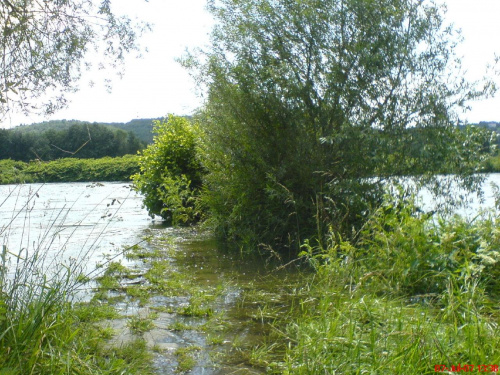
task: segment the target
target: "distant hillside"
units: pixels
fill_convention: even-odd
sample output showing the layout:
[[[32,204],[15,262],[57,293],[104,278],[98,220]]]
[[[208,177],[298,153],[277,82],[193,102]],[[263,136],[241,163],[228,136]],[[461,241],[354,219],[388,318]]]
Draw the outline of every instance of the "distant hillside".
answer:
[[[152,132],[154,119],[136,119],[126,123],[100,123],[96,122],[92,123],[78,120],[52,120],[39,123],[35,123],[28,125],[20,125],[12,130],[25,133],[38,132],[44,132],[48,130],[66,130],[73,125],[100,125],[131,132],[142,142],[148,144],[153,142],[153,134]]]
[[[154,121],[160,120],[163,118],[155,118],[151,119],[135,119],[130,121],[126,123],[105,123],[108,125],[116,127],[126,131],[130,131],[134,133],[139,139],[147,144],[152,143],[154,134],[153,131]],[[192,116],[180,116],[190,120]]]
[[[114,129],[120,129],[128,132],[132,132],[142,143],[149,144],[153,142],[153,127],[154,121],[163,119],[161,118],[147,118],[145,119],[134,119],[126,123],[122,123],[116,122],[117,123],[94,122],[93,123],[77,120],[54,120],[31,124],[29,125],[21,125],[11,130],[24,133],[39,132],[44,132],[48,130],[66,130],[73,125],[99,125],[108,127]],[[192,116],[182,116],[190,120]]]
[[[125,123],[106,123],[106,125],[112,126],[126,131],[130,131],[134,133],[139,139],[147,144],[153,143],[153,122],[160,119],[135,119]]]
[[[132,131],[126,131],[115,126],[71,120],[59,120],[24,126],[20,126],[13,129],[0,129],[0,159],[10,159],[20,161],[41,160],[46,161],[69,157],[80,158],[89,158],[116,157],[136,153],[145,147],[145,142],[141,141]]]
[[[83,125],[90,124],[90,122],[81,121],[77,120],[52,120],[50,121],[46,121],[38,123],[20,125],[16,127],[11,129],[12,131],[25,133],[29,133],[44,132],[48,130],[67,130],[70,126],[75,125]]]

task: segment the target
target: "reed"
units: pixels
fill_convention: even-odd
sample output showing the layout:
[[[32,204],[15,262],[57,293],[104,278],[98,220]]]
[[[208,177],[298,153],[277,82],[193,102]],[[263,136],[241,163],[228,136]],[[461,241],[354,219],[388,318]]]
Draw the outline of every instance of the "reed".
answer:
[[[30,215],[34,199],[38,192],[33,190],[25,202],[21,202],[19,187],[12,190],[0,206],[8,199],[18,199],[21,203],[11,215],[11,219],[5,226],[0,228],[0,236],[2,240],[0,266],[0,374],[110,374],[135,373],[146,374],[151,373],[150,357],[144,345],[133,342],[121,348],[108,348],[104,343],[109,334],[94,323],[100,318],[109,317],[111,312],[107,308],[86,303],[77,303],[76,297],[79,291],[89,279],[84,272],[89,272],[85,263],[95,248],[95,241],[83,244],[80,253],[74,258],[68,258],[64,254],[68,240],[56,242],[60,234],[57,228],[63,224],[72,207],[63,209],[51,216],[48,226],[37,235],[31,234]],[[9,245],[8,240],[12,224],[17,217],[24,220],[22,244],[13,250]],[[79,228],[75,225],[69,237]]]
[[[477,217],[468,220],[459,217],[437,218],[419,212],[413,201],[397,204],[388,200],[372,216],[355,243],[344,241],[333,233],[326,249],[305,244],[303,255],[318,270],[305,286],[296,290],[296,302],[288,315],[274,322],[275,334],[267,352],[285,352],[284,361],[277,365],[271,355],[266,363],[271,373],[301,374],[436,374],[436,366],[444,366],[453,372],[452,366],[473,365],[473,371],[489,371],[500,363],[499,309],[500,292],[500,231],[498,227],[500,217],[496,211],[484,212]],[[492,365],[481,369],[479,365]]]

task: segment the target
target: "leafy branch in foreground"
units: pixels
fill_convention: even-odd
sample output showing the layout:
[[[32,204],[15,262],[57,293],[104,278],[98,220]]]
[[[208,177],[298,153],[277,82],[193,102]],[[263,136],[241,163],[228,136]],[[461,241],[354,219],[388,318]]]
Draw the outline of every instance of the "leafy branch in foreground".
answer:
[[[128,17],[118,17],[112,12],[110,0],[76,0],[64,1],[12,0],[0,2],[0,31],[3,37],[0,43],[0,50],[2,57],[0,61],[0,119],[11,109],[19,109],[25,113],[36,112],[52,113],[66,104],[65,93],[74,91],[81,74],[81,69],[89,51],[93,49],[100,60],[95,64],[102,68],[116,68],[123,60],[126,54],[138,49],[137,38],[148,26],[133,23]],[[85,65],[89,67],[91,63],[86,61]]]

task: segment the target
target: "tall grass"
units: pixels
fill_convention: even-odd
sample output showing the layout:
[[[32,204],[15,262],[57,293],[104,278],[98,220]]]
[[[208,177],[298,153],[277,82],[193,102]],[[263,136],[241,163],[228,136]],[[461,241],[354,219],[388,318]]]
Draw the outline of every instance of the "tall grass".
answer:
[[[452,366],[468,364],[475,365],[474,371],[479,371],[479,365],[500,365],[500,305],[500,217],[493,210],[469,220],[458,217],[436,219],[419,211],[411,200],[403,204],[387,199],[366,224],[355,243],[344,241],[332,233],[326,250],[305,244],[303,254],[318,271],[314,279],[298,293],[298,300],[289,316],[277,324],[277,340],[287,340],[285,362],[278,372],[289,374],[433,374],[437,365],[443,365],[452,371]]]
[[[28,240],[26,245],[14,250],[10,249],[7,241],[13,221],[20,216],[24,219],[23,236],[30,237],[30,214],[34,198],[38,192],[34,190],[13,214],[8,224],[0,228],[0,238],[4,239],[1,246],[0,273],[0,374],[97,374],[150,373],[149,358],[143,343],[132,343],[119,349],[106,348],[103,341],[104,335],[97,325],[92,324],[102,307],[97,305],[91,306],[91,313],[88,305],[76,305],[74,299],[77,292],[87,278],[82,276],[82,272],[87,269],[85,263],[94,248],[95,242],[80,252],[76,258],[67,258],[64,254],[67,242],[60,243],[57,248],[54,240],[60,236],[55,227],[63,223],[69,211],[62,208],[50,221],[48,226],[34,241]],[[10,192],[10,198],[21,199],[12,196],[20,191],[15,189]],[[100,315],[109,315],[109,310]]]

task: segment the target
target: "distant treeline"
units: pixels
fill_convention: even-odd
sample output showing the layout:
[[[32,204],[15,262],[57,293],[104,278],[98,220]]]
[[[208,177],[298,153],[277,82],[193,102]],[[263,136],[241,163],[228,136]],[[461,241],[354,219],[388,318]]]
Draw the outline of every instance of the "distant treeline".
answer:
[[[55,121],[39,124],[35,126],[23,126],[8,130],[0,129],[0,159],[9,159],[21,161],[39,160],[46,161],[69,157],[86,158],[118,157],[128,154],[134,154],[145,147],[145,142],[141,141],[134,133],[105,125],[93,123],[86,123],[74,121],[70,124],[65,121]]]

